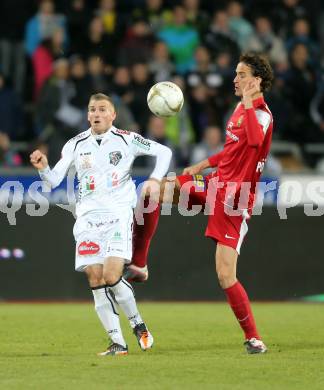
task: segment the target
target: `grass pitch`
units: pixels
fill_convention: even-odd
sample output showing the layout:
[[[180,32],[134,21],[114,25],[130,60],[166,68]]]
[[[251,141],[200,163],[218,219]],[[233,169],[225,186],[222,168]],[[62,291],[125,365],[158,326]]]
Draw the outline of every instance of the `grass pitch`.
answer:
[[[0,389],[87,389],[216,389],[309,390],[324,389],[324,306],[319,304],[253,304],[258,326],[269,349],[266,355],[247,355],[242,345],[243,340],[241,332],[227,304],[199,303],[141,303],[140,310],[155,338],[154,348],[146,353],[140,350],[126,320],[122,318],[124,333],[129,346],[129,355],[116,357],[97,357],[95,353],[105,349],[107,340],[91,304],[0,304]]]

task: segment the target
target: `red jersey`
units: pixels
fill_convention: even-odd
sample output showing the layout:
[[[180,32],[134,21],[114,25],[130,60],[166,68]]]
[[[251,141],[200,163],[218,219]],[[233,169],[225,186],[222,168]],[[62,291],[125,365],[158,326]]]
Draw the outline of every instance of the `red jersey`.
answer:
[[[271,112],[265,102],[262,96],[253,101],[253,108],[246,109],[242,103],[239,103],[229,120],[226,127],[226,139],[223,151],[209,158],[209,162],[212,167],[219,166],[217,171],[210,176],[218,176],[218,181],[225,184],[223,188],[218,189],[217,198],[226,204],[233,205],[233,198],[236,206],[244,208],[252,208],[255,196],[256,186],[260,178],[265,162],[270,150],[272,136],[273,120]],[[228,183],[236,183],[233,187]]]

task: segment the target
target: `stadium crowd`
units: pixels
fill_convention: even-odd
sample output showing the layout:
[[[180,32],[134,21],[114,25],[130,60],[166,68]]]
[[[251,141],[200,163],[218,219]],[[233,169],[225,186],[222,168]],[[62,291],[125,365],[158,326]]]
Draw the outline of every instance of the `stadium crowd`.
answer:
[[[224,139],[223,129],[229,114],[237,102],[233,93],[234,67],[241,52],[250,51],[261,52],[268,56],[275,71],[275,81],[272,91],[265,96],[275,118],[274,139],[296,143],[300,147],[303,164],[311,168],[323,166],[324,149],[319,148],[314,158],[307,146],[324,144],[324,4],[316,0],[247,0],[243,1],[173,0],[1,0],[0,8],[0,166],[13,167],[28,164],[29,151],[36,147],[48,154],[50,163],[58,159],[63,145],[68,139],[87,128],[87,104],[90,94],[102,92],[111,96],[118,111],[117,127],[131,129],[174,149],[173,169],[193,163],[219,151]],[[164,80],[173,80],[184,90],[185,104],[179,115],[166,119],[157,118],[150,113],[146,103],[146,95],[153,83]],[[142,159],[139,164],[144,167],[152,164],[151,160]],[[279,161],[273,159],[273,169],[280,171]]]

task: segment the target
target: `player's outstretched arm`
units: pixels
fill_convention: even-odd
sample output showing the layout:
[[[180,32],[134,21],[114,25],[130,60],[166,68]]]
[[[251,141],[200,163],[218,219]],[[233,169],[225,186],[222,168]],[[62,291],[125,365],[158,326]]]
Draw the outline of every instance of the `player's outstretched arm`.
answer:
[[[54,188],[60,184],[66,175],[69,169],[73,163],[73,151],[72,153],[73,144],[68,142],[63,148],[62,153],[62,157],[58,162],[53,169],[50,169],[46,155],[37,150],[36,150],[30,155],[30,159],[31,163],[39,172],[41,179],[49,183],[52,188]]]
[[[206,159],[204,160],[191,166],[187,167],[183,170],[183,175],[194,175],[198,174],[205,169],[211,167],[209,160],[210,159]]]

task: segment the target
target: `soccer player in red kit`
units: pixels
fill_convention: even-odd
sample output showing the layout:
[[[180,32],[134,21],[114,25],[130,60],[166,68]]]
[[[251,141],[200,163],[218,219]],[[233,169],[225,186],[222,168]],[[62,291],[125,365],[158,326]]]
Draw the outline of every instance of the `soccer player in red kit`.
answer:
[[[258,182],[270,149],[273,122],[271,113],[263,98],[263,92],[268,90],[271,86],[273,75],[271,67],[268,62],[263,56],[256,54],[245,54],[240,57],[234,80],[235,95],[241,99],[227,123],[224,149],[219,153],[197,164],[184,169],[183,175],[175,177],[175,189],[168,199],[168,187],[171,183],[164,178],[161,184],[160,202],[171,201],[174,205],[179,203],[181,191],[187,192],[189,197],[189,209],[194,205],[202,205],[208,215],[208,223],[205,235],[214,239],[217,244],[215,257],[218,280],[237,319],[245,335],[245,345],[248,353],[264,353],[267,349],[261,339],[256,327],[248,296],[244,288],[237,279],[236,272],[237,261],[243,239],[247,232],[247,222],[251,215]],[[145,225],[135,225],[134,234],[134,247],[132,263],[126,271],[126,275],[130,279],[141,281],[146,280],[148,276],[147,267],[147,256],[150,243],[156,228],[159,216],[159,207],[152,212],[143,215]],[[204,168],[217,167],[217,171],[205,177],[199,174]]]

